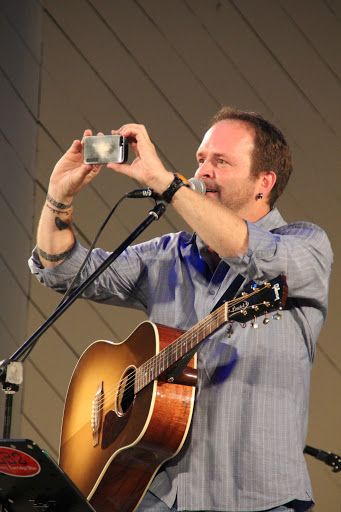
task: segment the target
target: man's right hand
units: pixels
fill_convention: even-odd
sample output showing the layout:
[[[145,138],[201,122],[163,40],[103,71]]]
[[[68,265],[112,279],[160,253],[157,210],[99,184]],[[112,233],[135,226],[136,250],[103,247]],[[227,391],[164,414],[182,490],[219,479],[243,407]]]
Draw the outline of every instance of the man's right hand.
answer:
[[[48,193],[52,196],[55,201],[66,204],[71,204],[74,197],[82,188],[93,180],[99,173],[102,166],[98,165],[83,164],[83,149],[81,140],[74,140],[71,146],[56,164],[50,178]],[[93,132],[89,129],[84,131],[83,137],[91,136]]]

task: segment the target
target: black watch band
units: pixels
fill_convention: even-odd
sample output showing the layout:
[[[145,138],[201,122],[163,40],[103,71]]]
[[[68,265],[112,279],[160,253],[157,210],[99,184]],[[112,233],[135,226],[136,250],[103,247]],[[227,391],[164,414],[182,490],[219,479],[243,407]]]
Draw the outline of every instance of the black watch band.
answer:
[[[162,195],[162,199],[166,201],[168,203],[170,203],[174,195],[180,187],[185,186],[189,186],[188,182],[186,183],[187,180],[185,178],[181,177],[176,173],[174,173],[174,179],[166,190]]]

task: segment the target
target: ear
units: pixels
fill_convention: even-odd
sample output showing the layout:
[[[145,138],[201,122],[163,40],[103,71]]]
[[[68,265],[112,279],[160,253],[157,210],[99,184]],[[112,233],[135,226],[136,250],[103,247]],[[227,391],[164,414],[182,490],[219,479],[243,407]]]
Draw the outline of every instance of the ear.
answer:
[[[265,198],[269,197],[270,193],[276,182],[277,177],[274,171],[263,171],[259,176],[259,188],[258,192],[264,193],[263,194]]]

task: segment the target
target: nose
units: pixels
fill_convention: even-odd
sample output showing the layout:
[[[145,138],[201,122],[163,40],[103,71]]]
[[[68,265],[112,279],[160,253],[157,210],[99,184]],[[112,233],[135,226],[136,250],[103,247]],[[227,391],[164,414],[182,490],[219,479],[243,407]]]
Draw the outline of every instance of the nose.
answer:
[[[208,177],[210,178],[214,176],[214,167],[212,164],[209,160],[206,160],[200,164],[195,174],[195,177],[199,178]]]

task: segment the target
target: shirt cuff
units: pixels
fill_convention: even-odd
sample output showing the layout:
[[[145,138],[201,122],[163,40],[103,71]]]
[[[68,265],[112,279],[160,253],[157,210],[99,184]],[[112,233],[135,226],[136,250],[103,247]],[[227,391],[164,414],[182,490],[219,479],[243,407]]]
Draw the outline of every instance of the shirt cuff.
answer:
[[[51,268],[46,268],[42,265],[38,254],[37,247],[33,248],[32,254],[28,262],[29,267],[32,274],[36,275],[39,281],[47,285],[53,286],[57,279],[58,278],[68,279],[73,277],[80,267],[88,251],[76,241],[71,253],[62,263]]]

